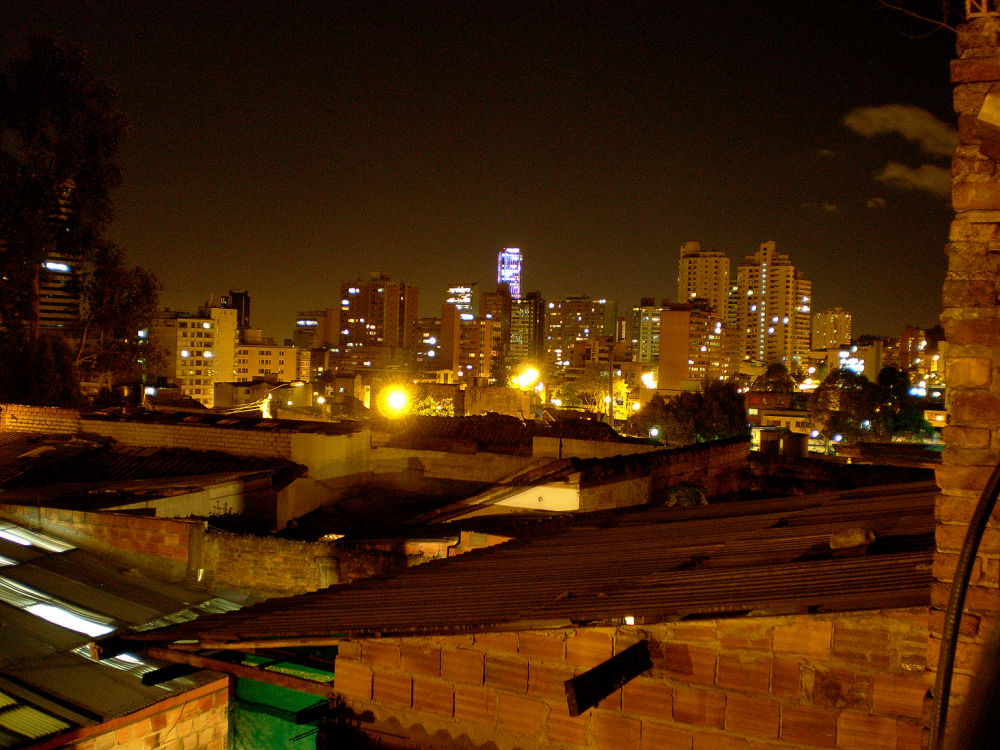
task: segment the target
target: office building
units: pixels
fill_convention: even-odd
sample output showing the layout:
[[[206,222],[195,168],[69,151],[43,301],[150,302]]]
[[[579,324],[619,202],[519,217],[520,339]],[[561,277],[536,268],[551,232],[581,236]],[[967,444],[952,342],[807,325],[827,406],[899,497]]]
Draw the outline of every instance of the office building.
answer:
[[[530,363],[540,368],[545,354],[546,332],[546,305],[539,292],[528,292],[523,298],[511,300],[510,333],[507,365],[509,370],[523,363]]]
[[[473,313],[473,301],[474,283],[463,283],[461,284],[453,284],[448,287],[447,292],[446,303],[453,305],[457,308],[460,313]]]
[[[692,304],[678,303],[664,305],[659,311],[659,341],[660,347],[657,368],[657,388],[667,390],[699,390],[707,380],[724,379],[730,377],[733,371],[731,359],[727,356],[726,345],[727,339],[721,316],[718,312],[709,309],[707,302],[699,300]]]
[[[798,272],[787,256],[777,252],[774,241],[763,243],[755,254],[746,257],[738,267],[736,300],[737,326],[742,340],[741,351],[743,360],[759,364],[782,363],[791,369],[807,359],[810,345],[811,297],[811,283]]]
[[[691,241],[681,245],[678,278],[678,303],[689,303],[696,298],[706,300],[710,310],[724,315],[727,309],[730,292],[730,259],[721,251],[702,251],[699,243]]]
[[[546,305],[546,358],[548,363],[558,368],[569,366],[575,342],[603,336],[614,337],[617,330],[617,306],[614,300],[592,299],[586,295],[573,295],[561,300],[551,301]]]
[[[815,313],[812,320],[811,341],[812,350],[823,351],[849,346],[851,342],[851,329],[852,315],[841,307],[834,307]]]
[[[520,249],[515,247],[506,247],[498,253],[498,267],[497,284],[508,284],[512,299],[521,299],[521,283],[522,257]]]
[[[412,346],[413,325],[418,317],[418,290],[415,286],[392,280],[387,274],[372,273],[369,279],[343,283],[341,287],[340,330],[339,341],[341,349],[364,348],[407,349]]]

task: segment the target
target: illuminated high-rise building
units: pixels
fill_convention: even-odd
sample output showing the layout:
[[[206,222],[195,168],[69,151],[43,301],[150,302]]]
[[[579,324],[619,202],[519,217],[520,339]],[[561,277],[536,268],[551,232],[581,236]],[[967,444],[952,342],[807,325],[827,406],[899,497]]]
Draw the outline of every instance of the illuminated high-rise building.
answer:
[[[474,283],[458,283],[449,285],[447,292],[446,303],[453,305],[458,309],[460,313],[473,313],[473,299]]]
[[[522,257],[520,249],[515,247],[506,247],[498,255],[498,284],[508,284],[512,299],[521,299],[521,279]]]
[[[508,354],[508,363],[512,368],[524,363],[541,364],[545,350],[546,305],[539,292],[528,292],[524,297],[511,301],[510,324],[510,334]]]
[[[811,344],[813,350],[820,351],[835,349],[851,344],[852,324],[852,317],[849,312],[839,307],[834,307],[815,313],[812,319]]]
[[[718,313],[709,309],[706,301],[698,300],[692,304],[668,304],[659,309],[659,339],[660,347],[657,369],[658,388],[669,390],[692,390],[700,387],[708,380],[723,379],[732,375],[732,363],[725,350],[726,338],[721,317]]]
[[[615,337],[617,330],[617,306],[614,300],[599,299],[595,300],[586,295],[572,295],[562,300],[548,302],[546,308],[546,356],[548,363],[557,367],[565,367],[569,365],[575,342],[595,339],[601,336]]]
[[[737,290],[737,325],[742,338],[741,355],[744,360],[761,364],[782,363],[790,368],[801,363],[807,358],[810,348],[811,282],[804,279],[786,255],[777,252],[775,242],[764,242],[754,255],[747,256],[738,267]]]
[[[418,317],[418,290],[415,286],[392,280],[387,274],[373,273],[368,281],[345,282],[341,286],[340,340],[341,349],[362,347],[409,348],[412,344],[413,326]]]
[[[699,242],[688,242],[681,246],[678,279],[678,302],[689,303],[696,299],[702,299],[706,301],[710,310],[724,315],[726,311],[730,292],[730,259],[721,251],[702,251]]]
[[[182,393],[210,408],[214,407],[214,386],[216,382],[228,382],[234,380],[234,357],[237,338],[235,310],[213,307],[202,309],[198,316],[168,311],[157,313],[149,327],[149,336],[163,351],[163,359],[153,374],[179,387]]]

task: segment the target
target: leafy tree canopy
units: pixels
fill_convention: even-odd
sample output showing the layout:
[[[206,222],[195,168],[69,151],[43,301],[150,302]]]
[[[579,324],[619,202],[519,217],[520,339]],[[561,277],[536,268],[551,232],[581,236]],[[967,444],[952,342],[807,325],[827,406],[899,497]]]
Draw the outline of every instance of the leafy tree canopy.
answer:
[[[684,392],[666,402],[658,393],[649,400],[628,422],[632,434],[649,435],[654,428],[658,431],[657,439],[675,446],[748,435],[746,412],[742,398],[735,384],[721,381],[710,381],[702,392]]]

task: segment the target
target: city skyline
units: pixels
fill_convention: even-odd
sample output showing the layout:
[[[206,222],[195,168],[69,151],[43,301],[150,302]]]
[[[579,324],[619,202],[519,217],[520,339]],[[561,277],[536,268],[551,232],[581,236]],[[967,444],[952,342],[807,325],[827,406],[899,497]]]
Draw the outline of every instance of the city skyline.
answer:
[[[948,66],[955,38],[925,25],[866,0],[822,7],[778,0],[761,9],[709,1],[690,8],[646,4],[573,4],[557,10],[516,3],[488,8],[475,3],[386,5],[371,3],[186,7],[136,10],[114,1],[64,9],[60,3],[13,1],[0,41],[10,55],[33,36],[52,32],[88,49],[97,72],[118,87],[131,130],[122,157],[125,185],[118,191],[112,237],[124,246],[132,262],[153,269],[166,284],[162,305],[189,310],[232,289],[247,289],[253,298],[253,324],[279,340],[290,336],[296,311],[336,304],[340,282],[380,271],[420,289],[422,314],[437,314],[449,283],[472,280],[488,290],[499,248],[515,245],[524,252],[523,289],[553,300],[580,293],[617,300],[622,310],[647,297],[674,297],[678,248],[688,240],[725,253],[735,263],[769,240],[814,282],[815,309],[840,306],[853,312],[856,332],[895,335],[907,324],[928,327],[937,322],[950,211],[945,195],[953,136]]]

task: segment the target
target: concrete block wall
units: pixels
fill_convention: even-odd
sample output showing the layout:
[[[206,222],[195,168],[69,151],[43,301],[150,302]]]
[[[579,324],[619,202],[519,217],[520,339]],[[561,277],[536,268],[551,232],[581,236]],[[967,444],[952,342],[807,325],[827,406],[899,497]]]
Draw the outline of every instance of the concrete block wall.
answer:
[[[83,432],[110,438],[127,445],[166,448],[180,448],[221,451],[237,455],[249,455],[292,459],[291,440],[292,432],[278,429],[257,431],[246,429],[176,424],[156,424],[140,422],[81,419],[80,427]]]
[[[947,342],[945,362],[950,398],[948,425],[942,430],[947,445],[936,477],[941,490],[936,506],[937,527],[934,571],[937,582],[932,589],[932,635],[927,650],[934,667],[955,566],[974,508],[992,470],[1000,457],[1000,236],[1000,164],[984,153],[975,119],[988,95],[1000,95],[1000,40],[996,19],[983,17],[958,28],[957,59],[952,62],[951,75],[954,88],[954,107],[958,117],[959,144],[952,161],[954,218],[946,251],[948,266],[943,289],[941,322]],[[976,558],[957,650],[949,722],[958,721],[959,709],[1000,606],[1000,524],[995,513]]]
[[[178,750],[185,748],[198,748],[202,750],[226,750],[228,738],[229,678],[225,677],[201,687],[167,698],[137,712],[92,726],[69,732],[31,746],[33,750],[53,750],[57,748],[70,748],[74,750],[148,750],[155,748]]]
[[[80,427],[80,416],[78,410],[53,407],[43,407],[12,404],[0,404],[0,431],[21,432],[34,432],[68,434],[74,434],[78,432]]]
[[[337,658],[335,688],[355,713],[372,712],[375,730],[384,727],[407,738],[405,747],[447,748],[461,738],[472,746],[642,750],[833,748],[841,750],[920,750],[930,677],[925,669],[928,613],[926,609],[832,615],[724,619],[635,627],[510,632],[447,637],[364,640],[342,644]],[[576,718],[569,715],[563,682],[604,661],[641,638],[648,638],[654,666]]]

